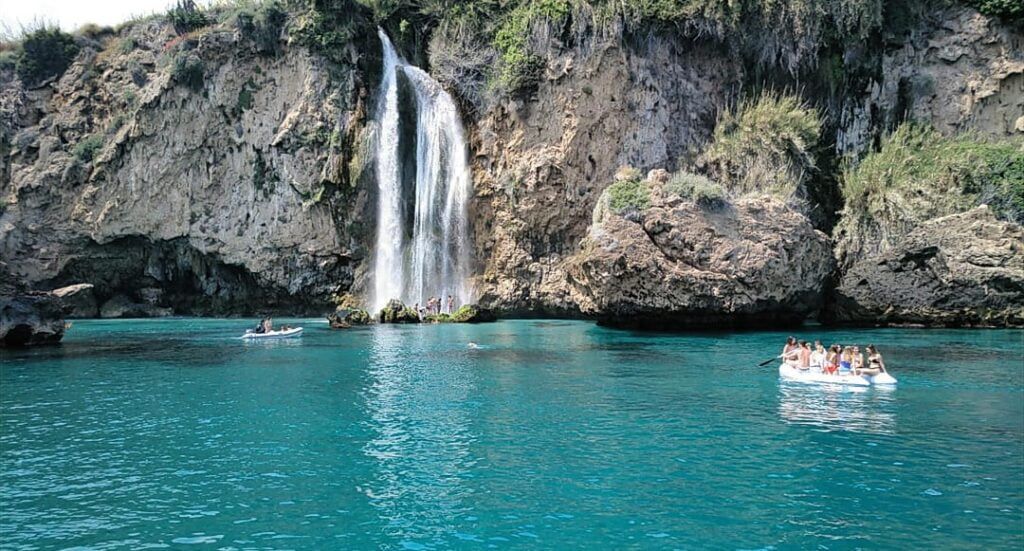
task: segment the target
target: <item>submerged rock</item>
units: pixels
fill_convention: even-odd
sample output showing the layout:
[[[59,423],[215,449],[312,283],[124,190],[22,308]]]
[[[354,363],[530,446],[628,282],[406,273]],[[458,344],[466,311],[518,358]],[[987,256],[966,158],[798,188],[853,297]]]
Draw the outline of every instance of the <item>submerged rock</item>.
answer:
[[[822,306],[825,283],[834,265],[827,236],[813,228],[808,218],[774,198],[743,199],[721,208],[705,208],[695,202],[654,196],[650,207],[641,213],[630,212],[628,217],[605,210],[595,211],[595,222],[581,252],[570,262],[568,271],[574,295],[582,311],[605,325],[662,329],[689,327],[756,326],[798,323]]]
[[[837,323],[865,325],[888,324],[913,324],[939,326],[1024,326],[1024,228],[1017,224],[997,220],[987,207],[982,206],[967,212],[939,218],[923,223],[883,253],[866,257],[854,263],[841,279],[827,311],[828,320]]]
[[[352,309],[339,307],[335,312],[327,316],[328,321],[331,328],[339,329],[362,325],[367,325],[372,322],[372,318],[367,311],[359,309]]]
[[[381,323],[420,323],[420,318],[417,312],[412,308],[407,306],[398,299],[391,299],[378,314],[378,321]]]

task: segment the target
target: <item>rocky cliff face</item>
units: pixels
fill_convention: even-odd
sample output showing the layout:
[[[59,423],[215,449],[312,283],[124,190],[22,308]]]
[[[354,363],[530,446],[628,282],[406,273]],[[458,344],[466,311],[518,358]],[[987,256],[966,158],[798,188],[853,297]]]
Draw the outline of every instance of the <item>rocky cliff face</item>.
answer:
[[[353,27],[371,39],[350,41],[326,59],[282,33],[268,46],[253,40],[242,26],[218,24],[180,36],[160,18],[136,23],[103,40],[80,37],[81,51],[61,79],[30,90],[8,71],[0,68],[0,252],[17,279],[41,290],[84,281],[96,286],[74,311],[79,315],[134,315],[247,313],[261,310],[320,311],[333,294],[367,289],[375,201],[369,152],[378,57],[372,28]],[[770,67],[750,65],[712,37],[654,30],[648,33],[569,44],[554,35],[540,84],[530,96],[505,96],[465,115],[474,174],[473,224],[475,288],[481,304],[503,314],[585,316],[625,322],[624,316],[691,324],[699,320],[795,320],[818,309],[830,277],[842,278],[836,319],[862,319],[878,310],[849,286],[847,273],[826,274],[833,261],[820,257],[825,238],[791,207],[769,199],[738,199],[724,212],[711,212],[689,203],[658,199],[641,221],[612,215],[596,223],[591,215],[618,168],[694,168],[722,111],[762,86],[818,78],[818,73],[772,75]],[[828,83],[798,86],[811,104],[833,106],[823,143],[840,155],[862,153],[905,117],[928,122],[947,134],[969,130],[988,137],[1024,136],[1024,63],[1021,28],[960,8],[928,15],[908,36],[891,37],[879,52],[848,51],[839,55],[839,70],[878,62],[873,78],[839,76],[834,98],[820,92]],[[781,268],[783,262],[799,264],[796,271]]]
[[[252,50],[238,29],[216,27],[181,39],[166,24],[152,22],[135,26],[122,38],[84,49],[63,77],[52,85],[29,91],[8,75],[2,90],[5,114],[13,120],[10,150],[4,157],[6,179],[0,188],[5,207],[0,218],[0,250],[17,277],[35,287],[50,287],[79,280],[94,283],[98,302],[152,303],[155,312],[212,313],[300,307],[323,302],[333,292],[350,284],[356,245],[348,229],[362,201],[348,181],[349,155],[341,146],[357,124],[358,110],[354,75],[341,75],[302,48],[289,48],[279,55],[264,56]]]
[[[580,241],[587,233],[595,203],[619,166],[628,165],[643,168],[675,168],[680,156],[696,151],[709,137],[717,113],[738,90],[743,68],[711,45],[659,37],[638,48],[608,43],[594,51],[568,50],[550,64],[545,78],[532,101],[509,100],[494,107],[478,123],[474,141],[478,255],[482,276],[477,285],[482,305],[502,311],[520,314],[579,315],[580,307],[568,294],[564,261],[578,251]]]
[[[668,193],[663,186],[649,180],[651,203],[647,209],[618,214],[599,204],[594,222],[580,252],[570,259],[567,269],[571,295],[583,312],[608,325],[660,329],[687,327],[770,326],[797,324],[822,305],[826,280],[834,267],[828,237],[813,228],[808,218],[777,200],[765,197],[740,200],[734,204],[706,205]]]
[[[1024,36],[1019,27],[981,14],[971,9],[955,8],[930,14],[901,41],[881,56],[879,78],[870,81],[862,97],[852,99],[850,108],[844,112],[837,136],[837,147],[840,152],[858,154],[864,152],[881,134],[905,118],[931,124],[946,135],[969,130],[987,137],[1020,136],[1024,129]]]
[[[986,206],[968,212],[935,219],[924,223],[883,254],[868,257],[854,264],[841,279],[828,313],[830,321],[851,324],[909,324],[951,326],[1024,326],[1024,230],[1020,225],[996,220]]]

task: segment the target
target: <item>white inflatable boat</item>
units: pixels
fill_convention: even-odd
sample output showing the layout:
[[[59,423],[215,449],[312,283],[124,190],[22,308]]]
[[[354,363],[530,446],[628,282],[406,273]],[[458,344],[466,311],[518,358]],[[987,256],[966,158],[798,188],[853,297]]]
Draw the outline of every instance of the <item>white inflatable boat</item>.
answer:
[[[286,330],[274,331],[262,333],[256,333],[248,330],[240,339],[252,340],[275,339],[289,338],[301,336],[303,329],[302,327],[297,327]]]
[[[815,368],[807,370],[798,369],[790,365],[784,363],[779,366],[779,376],[787,380],[807,383],[824,384],[835,384],[857,386],[864,386],[890,384],[896,384],[896,379],[887,373],[880,373],[874,376],[849,374],[843,375],[822,373]]]

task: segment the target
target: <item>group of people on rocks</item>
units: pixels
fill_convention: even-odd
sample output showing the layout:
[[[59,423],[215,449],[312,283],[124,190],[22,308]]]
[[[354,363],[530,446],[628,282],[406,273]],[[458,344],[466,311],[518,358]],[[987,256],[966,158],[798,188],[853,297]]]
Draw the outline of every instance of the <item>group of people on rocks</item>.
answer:
[[[456,308],[455,298],[449,293],[446,303],[446,308],[443,308],[443,301],[441,297],[429,297],[426,304],[422,309],[417,301],[413,309],[422,317],[429,315],[437,315],[444,313],[451,315],[455,312]]]
[[[780,357],[788,364],[797,369],[804,370],[813,370],[817,372],[833,375],[866,375],[870,376],[886,372],[885,365],[881,355],[873,344],[867,346],[863,353],[857,345],[845,346],[834,344],[827,349],[822,345],[821,341],[814,341],[813,347],[806,341],[799,341],[791,336],[787,340]]]

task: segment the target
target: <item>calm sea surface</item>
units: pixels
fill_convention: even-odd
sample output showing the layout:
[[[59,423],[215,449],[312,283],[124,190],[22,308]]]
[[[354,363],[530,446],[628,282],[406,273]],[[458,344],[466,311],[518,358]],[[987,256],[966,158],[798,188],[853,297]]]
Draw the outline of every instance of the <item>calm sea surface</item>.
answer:
[[[164,319],[160,320],[76,321],[62,346],[0,353],[0,546],[4,549],[116,548],[299,549],[679,548],[750,549],[961,548],[1022,549],[1024,542],[1024,331],[877,330],[841,331],[807,328],[804,337],[881,347],[899,388],[855,390],[781,383],[775,366],[754,366],[779,351],[784,334],[763,332],[663,335],[607,330],[584,322],[510,321],[478,326],[395,326],[332,331],[320,320],[301,320],[306,335],[295,341],[248,343],[233,339],[255,320]]]

